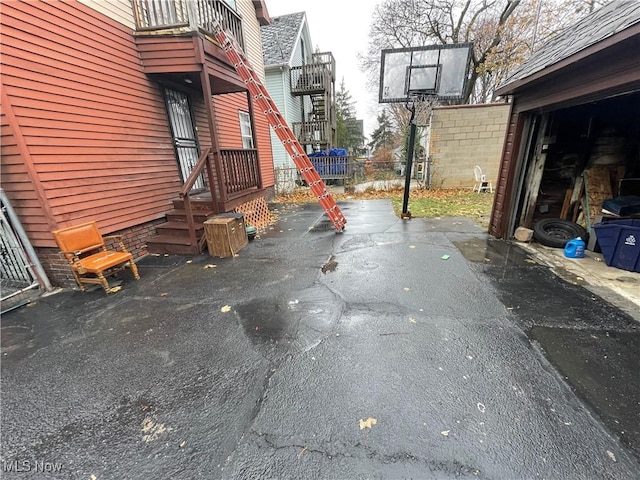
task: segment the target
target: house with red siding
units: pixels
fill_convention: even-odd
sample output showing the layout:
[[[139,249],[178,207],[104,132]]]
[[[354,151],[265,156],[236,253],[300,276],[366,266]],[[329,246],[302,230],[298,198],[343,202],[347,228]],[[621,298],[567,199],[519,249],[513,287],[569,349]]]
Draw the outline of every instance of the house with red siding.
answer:
[[[2,187],[52,284],[71,285],[71,272],[60,254],[51,231],[95,219],[103,235],[120,233],[136,258],[154,250],[159,253],[199,254],[206,245],[202,240],[202,221],[212,215],[228,212],[273,195],[274,173],[269,127],[263,115],[255,112],[249,92],[213,36],[212,20],[217,18],[242,46],[255,72],[265,80],[259,27],[271,22],[263,0],[79,0],[63,1],[3,2],[0,20],[2,65],[0,130]]]

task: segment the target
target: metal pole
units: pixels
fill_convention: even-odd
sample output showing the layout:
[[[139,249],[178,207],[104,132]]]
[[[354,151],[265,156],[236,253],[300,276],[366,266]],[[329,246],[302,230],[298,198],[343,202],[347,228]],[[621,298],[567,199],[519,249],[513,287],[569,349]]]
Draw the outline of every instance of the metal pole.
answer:
[[[410,110],[411,111],[410,124],[409,143],[407,147],[407,156],[405,176],[405,185],[401,218],[411,218],[411,214],[408,210],[408,204],[410,187],[413,155],[414,153],[414,146],[416,134],[415,113],[415,104],[412,102]]]
[[[39,260],[35,251],[31,245],[27,235],[22,226],[6,195],[4,190],[0,187],[0,195],[2,202],[6,209],[7,214],[23,247],[28,258],[32,264],[33,271],[41,287],[47,291],[51,291],[53,289],[45,272]]]

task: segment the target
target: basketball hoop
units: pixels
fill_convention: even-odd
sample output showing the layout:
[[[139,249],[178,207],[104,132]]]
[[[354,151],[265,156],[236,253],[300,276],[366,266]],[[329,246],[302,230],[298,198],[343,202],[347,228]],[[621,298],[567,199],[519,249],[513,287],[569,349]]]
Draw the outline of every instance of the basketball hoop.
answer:
[[[414,120],[415,125],[422,127],[429,126],[431,115],[433,108],[440,103],[435,95],[430,95],[428,96],[420,96],[415,98],[410,102],[412,103],[411,108],[415,109]]]
[[[439,100],[454,100],[463,98],[467,82],[471,59],[472,43],[437,45],[381,50],[381,63],[379,103],[404,103],[411,112],[411,122],[409,131],[404,194],[401,218],[411,218],[411,214],[408,210],[408,204],[412,167],[413,151],[417,127],[429,125],[432,110]]]

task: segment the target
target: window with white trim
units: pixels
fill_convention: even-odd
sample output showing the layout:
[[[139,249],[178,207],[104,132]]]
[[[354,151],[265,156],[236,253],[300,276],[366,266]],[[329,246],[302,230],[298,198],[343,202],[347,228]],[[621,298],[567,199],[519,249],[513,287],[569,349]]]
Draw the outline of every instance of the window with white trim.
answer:
[[[239,111],[240,129],[241,130],[242,144],[244,149],[254,149],[254,144],[250,117],[249,112]]]

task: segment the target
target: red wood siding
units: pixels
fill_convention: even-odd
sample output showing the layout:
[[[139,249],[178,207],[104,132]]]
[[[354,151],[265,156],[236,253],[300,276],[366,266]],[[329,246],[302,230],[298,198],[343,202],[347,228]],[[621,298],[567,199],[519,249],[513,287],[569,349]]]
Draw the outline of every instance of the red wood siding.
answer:
[[[214,105],[218,127],[218,136],[221,149],[230,149],[243,148],[238,111],[249,111],[246,93],[234,93],[214,96]],[[265,188],[273,186],[275,182],[270,133],[268,124],[265,117],[258,108],[254,106],[254,123],[263,187]]]
[[[79,3],[78,2],[3,2],[1,23],[3,39],[2,84],[30,158],[54,218],[49,218],[38,203],[35,187],[21,165],[25,163],[3,116],[2,127],[2,183],[34,245],[38,247],[54,247],[55,243],[48,229],[51,223],[60,227],[88,220],[97,220],[105,234],[161,217],[167,210],[180,185],[178,170],[162,97],[158,88],[144,75],[131,30]],[[201,120],[203,108],[198,110],[200,133],[208,137],[208,125]]]
[[[155,73],[196,72],[202,70],[202,66],[196,59],[196,51],[197,43],[194,42],[194,37],[188,36],[178,36],[172,37],[168,36],[148,35],[136,37],[135,41],[138,46],[143,66],[146,73]]]
[[[214,106],[218,130],[218,137],[220,149],[243,149],[242,143],[239,119],[239,111],[248,111],[246,93],[231,93],[233,94],[213,95]]]
[[[273,187],[275,183],[274,165],[273,158],[270,131],[270,127],[266,119],[257,106],[254,106],[255,125],[259,156],[261,174],[262,178],[262,184],[263,188]]]

